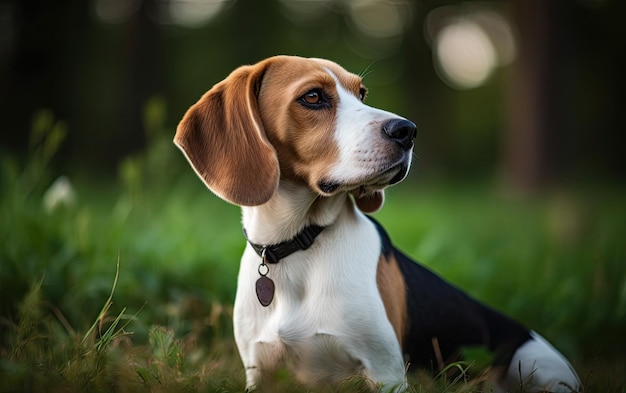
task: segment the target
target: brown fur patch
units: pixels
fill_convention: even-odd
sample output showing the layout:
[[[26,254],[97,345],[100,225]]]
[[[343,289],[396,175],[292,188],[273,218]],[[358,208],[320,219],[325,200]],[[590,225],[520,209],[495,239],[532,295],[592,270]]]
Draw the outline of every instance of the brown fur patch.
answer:
[[[389,260],[384,254],[381,254],[377,270],[377,285],[386,310],[387,316],[393,327],[402,348],[404,335],[407,327],[407,314],[406,291],[405,282],[396,260],[392,255]]]

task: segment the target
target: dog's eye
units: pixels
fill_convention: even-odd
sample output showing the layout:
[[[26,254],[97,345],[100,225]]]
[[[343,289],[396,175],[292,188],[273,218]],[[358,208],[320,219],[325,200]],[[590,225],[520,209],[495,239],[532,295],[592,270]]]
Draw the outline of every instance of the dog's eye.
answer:
[[[314,105],[319,104],[321,101],[321,96],[319,92],[314,90],[307,93],[302,97],[307,104]]]
[[[297,101],[304,106],[311,109],[318,109],[330,107],[330,102],[326,99],[322,90],[318,89],[312,89],[300,97]]]

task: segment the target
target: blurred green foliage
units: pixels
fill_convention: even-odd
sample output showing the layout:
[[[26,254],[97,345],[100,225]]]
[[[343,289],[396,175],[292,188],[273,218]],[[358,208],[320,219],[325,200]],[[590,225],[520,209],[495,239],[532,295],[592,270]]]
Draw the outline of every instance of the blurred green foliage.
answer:
[[[206,314],[210,314],[211,302],[232,302],[239,254],[242,248],[236,208],[200,202],[211,198],[191,176],[179,178],[176,168],[183,168],[184,161],[158,123],[159,114],[150,114],[150,107],[158,104],[158,100],[147,105],[146,122],[152,122],[150,148],[127,159],[120,165],[119,181],[88,178],[78,180],[79,185],[73,189],[75,202],[68,204],[60,204],[52,210],[47,209],[42,201],[53,178],[42,157],[47,144],[37,144],[23,169],[13,158],[3,159],[2,170],[0,271],[1,311],[4,316],[15,315],[16,306],[34,280],[43,280],[43,291],[47,300],[61,309],[71,323],[81,326],[93,319],[96,310],[108,292],[119,252],[122,272],[117,290],[129,304],[129,310],[136,310],[149,302],[144,313],[148,320],[163,321],[178,319],[185,325],[179,309],[193,309],[197,303],[207,307]],[[33,134],[41,134],[39,126],[42,122],[38,115],[34,120]],[[46,139],[55,137],[57,128],[53,126],[44,132]],[[206,244],[210,240],[216,243],[207,250]],[[224,255],[232,255],[232,260],[224,259]]]

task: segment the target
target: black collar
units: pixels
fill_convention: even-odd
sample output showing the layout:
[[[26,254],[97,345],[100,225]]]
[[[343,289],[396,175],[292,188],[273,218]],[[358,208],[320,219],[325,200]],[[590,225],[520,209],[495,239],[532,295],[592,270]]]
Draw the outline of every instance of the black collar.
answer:
[[[273,264],[277,263],[282,259],[290,255],[295,252],[308,249],[313,243],[315,239],[322,231],[324,227],[315,225],[311,225],[306,227],[293,238],[290,240],[273,245],[261,245],[253,243],[248,239],[246,232],[244,228],[244,234],[249,243],[260,257],[265,256],[265,262]]]

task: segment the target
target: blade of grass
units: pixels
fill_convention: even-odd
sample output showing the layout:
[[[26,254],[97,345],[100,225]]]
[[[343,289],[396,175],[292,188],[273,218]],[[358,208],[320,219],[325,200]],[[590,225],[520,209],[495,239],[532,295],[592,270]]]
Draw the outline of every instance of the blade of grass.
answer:
[[[95,352],[100,353],[105,349],[116,339],[122,336],[131,335],[134,333],[125,331],[125,329],[137,316],[142,310],[146,303],[131,317],[125,317],[126,307],[124,307],[104,332],[100,335],[99,339],[94,343]],[[107,315],[113,302],[112,300],[118,281],[120,269],[120,253],[118,249],[118,255],[114,280],[110,294],[102,308],[98,316],[87,332],[86,332],[81,341],[81,345],[85,345],[87,341],[93,334],[97,326],[99,331],[101,332]],[[122,319],[128,319],[121,327],[118,327]]]
[[[116,266],[116,270],[114,280],[110,294],[108,298],[95,321],[94,322],[85,334],[80,344],[85,344],[87,340],[91,335],[97,326],[101,325],[112,304],[112,300],[118,280],[120,267],[120,252],[118,249],[118,256]]]

